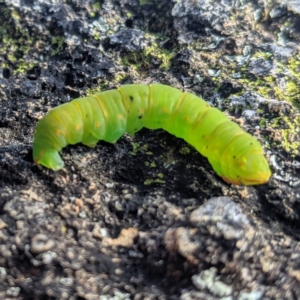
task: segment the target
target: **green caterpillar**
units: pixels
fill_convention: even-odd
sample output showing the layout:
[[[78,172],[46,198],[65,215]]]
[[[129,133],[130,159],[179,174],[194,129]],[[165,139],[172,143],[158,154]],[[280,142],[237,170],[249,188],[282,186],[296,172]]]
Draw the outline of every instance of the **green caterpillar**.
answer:
[[[75,144],[80,142],[90,147],[94,147],[99,139],[113,144],[126,132],[132,135],[144,127],[151,129],[161,128],[174,135],[183,139],[203,155],[207,157],[215,172],[227,182],[233,184],[254,185],[266,183],[271,175],[271,171],[265,158],[260,143],[249,134],[245,132],[235,123],[231,121],[219,110],[210,106],[204,101],[192,93],[184,92],[166,85],[156,84],[149,85],[140,84],[124,85],[117,89],[94,94],[88,97],[75,99],[69,103],[63,104],[53,109],[37,123],[33,145],[33,158],[35,162],[53,170],[60,170],[64,164],[59,154],[60,150],[69,144]]]

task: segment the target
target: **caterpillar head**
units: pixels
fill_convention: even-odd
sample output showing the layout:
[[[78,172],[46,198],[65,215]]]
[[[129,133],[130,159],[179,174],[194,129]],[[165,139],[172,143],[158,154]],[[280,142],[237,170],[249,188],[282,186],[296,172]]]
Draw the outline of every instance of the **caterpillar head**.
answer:
[[[271,175],[271,172],[267,161],[263,153],[263,150],[261,146],[258,141],[251,137],[251,139],[248,135],[244,137],[248,139],[247,141],[243,141],[243,138],[237,140],[234,144],[230,146],[230,151],[226,151],[227,155],[226,159],[222,160],[221,165],[222,172],[221,177],[227,182],[232,184],[253,185],[257,185],[267,183]]]

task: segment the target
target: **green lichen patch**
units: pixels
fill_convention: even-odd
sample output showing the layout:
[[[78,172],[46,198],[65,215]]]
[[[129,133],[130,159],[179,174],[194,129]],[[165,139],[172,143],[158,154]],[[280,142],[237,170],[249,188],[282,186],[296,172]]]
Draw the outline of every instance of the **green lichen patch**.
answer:
[[[148,0],[139,0],[140,5],[144,5],[149,4],[152,2]]]
[[[2,63],[1,67],[11,69],[14,75],[26,73],[40,63],[41,53],[44,59],[47,56],[55,55],[61,51],[64,40],[64,38],[56,36],[57,37],[49,37],[46,32],[41,33],[39,27],[33,27],[25,26],[21,23],[25,20],[20,17],[19,11],[15,8],[11,9],[6,8],[0,10],[0,39],[2,42],[0,45],[0,51],[7,59]],[[51,44],[52,51],[48,52],[47,47]],[[36,56],[32,54],[36,52]]]
[[[52,36],[51,47],[51,54],[49,55],[53,56],[58,54],[63,50],[63,46],[65,41],[65,38],[60,36],[54,36],[53,38]]]
[[[134,142],[132,144],[133,150],[131,151],[130,152],[131,155],[137,155],[139,151],[145,152],[147,151],[149,146],[147,144],[143,144]]]
[[[101,8],[101,3],[99,2],[93,2],[92,4],[92,8],[95,12],[99,12]]]
[[[156,179],[148,179],[144,181],[144,185],[148,186],[149,185],[157,183],[158,184],[164,184],[167,182],[164,180],[162,180],[158,178]]]
[[[249,89],[253,90],[261,95],[266,98],[272,99],[276,99],[289,102],[293,104],[296,108],[300,109],[300,88],[300,77],[299,72],[300,68],[300,58],[297,56],[289,60],[288,63],[284,63],[275,58],[269,53],[258,52],[253,55],[253,57],[263,58],[266,61],[272,58],[275,69],[269,75],[263,74],[261,75],[249,76],[248,67],[241,68],[242,79],[236,80],[244,86],[244,90]]]
[[[0,14],[0,39],[2,42],[0,46],[0,53],[6,54],[7,60],[1,64],[3,68],[11,68],[14,74],[22,73],[30,69],[35,65],[34,61],[29,62],[24,58],[30,51],[34,45],[34,39],[30,35],[28,31],[19,24],[19,18],[17,18],[18,12],[14,10],[12,11],[5,9]],[[15,17],[16,19],[12,19]]]
[[[293,157],[300,154],[300,115],[297,111],[293,109],[290,113],[290,117],[283,115],[273,119],[270,124],[275,131],[274,135],[276,140],[280,142],[281,147]]]
[[[171,66],[171,62],[174,57],[174,52],[169,51],[165,49],[160,45],[159,38],[153,35],[147,34],[144,36],[149,39],[149,45],[140,51],[136,51],[123,54],[121,58],[120,63],[124,66],[131,68],[139,72],[144,69],[149,69],[150,66],[157,66],[161,70],[169,70]]]
[[[296,108],[300,109],[300,54],[296,55],[289,59],[276,56],[272,52],[252,49],[253,53],[249,52],[243,52],[244,49],[237,49],[229,55],[221,47],[217,47],[214,51],[208,49],[209,45],[201,40],[191,43],[188,47],[188,56],[183,59],[187,62],[186,71],[188,77],[195,77],[201,75],[201,77],[206,79],[206,83],[212,85],[211,89],[218,93],[218,87],[225,82],[229,82],[242,93],[247,90],[251,90],[259,94],[268,99],[276,99],[292,103]],[[255,66],[257,60],[261,60],[261,64],[257,62]]]
[[[191,151],[189,147],[188,146],[184,146],[182,147],[181,147],[179,151],[181,154],[186,155],[190,154]]]

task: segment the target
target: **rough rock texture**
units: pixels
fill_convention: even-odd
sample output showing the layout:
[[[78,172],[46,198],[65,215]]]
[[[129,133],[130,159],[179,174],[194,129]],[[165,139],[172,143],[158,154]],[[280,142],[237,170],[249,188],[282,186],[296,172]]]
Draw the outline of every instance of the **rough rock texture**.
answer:
[[[0,299],[7,299],[213,299],[300,299],[300,230],[299,226],[300,176],[299,100],[300,64],[299,42],[300,1],[208,1],[132,0],[68,1],[6,0],[0,2]],[[194,92],[222,110],[260,140],[274,174],[267,185],[255,187],[236,187],[228,185],[215,175],[206,159],[182,141],[162,131],[142,130],[133,138],[126,135],[113,145],[101,142],[94,150],[80,145],[68,147],[61,152],[66,165],[64,169],[55,173],[32,163],[32,140],[36,122],[50,109],[71,99],[99,90],[114,88],[122,83],[147,83],[158,82]]]

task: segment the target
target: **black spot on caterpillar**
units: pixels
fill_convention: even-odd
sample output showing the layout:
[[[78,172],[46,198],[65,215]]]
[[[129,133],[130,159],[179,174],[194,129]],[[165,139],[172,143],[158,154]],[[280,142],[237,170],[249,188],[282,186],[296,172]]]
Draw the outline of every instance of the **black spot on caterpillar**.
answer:
[[[61,169],[64,165],[59,154],[60,150],[69,144],[75,144],[81,142],[87,146],[94,147],[98,140],[114,143],[126,132],[132,135],[144,127],[151,129],[161,128],[174,135],[183,139],[203,155],[207,157],[215,172],[228,183],[250,185],[262,184],[268,181],[271,173],[260,143],[249,134],[244,131],[235,123],[231,121],[219,110],[210,106],[203,100],[191,93],[178,90],[169,86],[158,84],[147,85],[141,84],[124,85],[117,89],[94,94],[88,97],[75,99],[68,103],[59,106],[53,109],[37,123],[33,146],[33,158],[36,163],[55,170]]]

